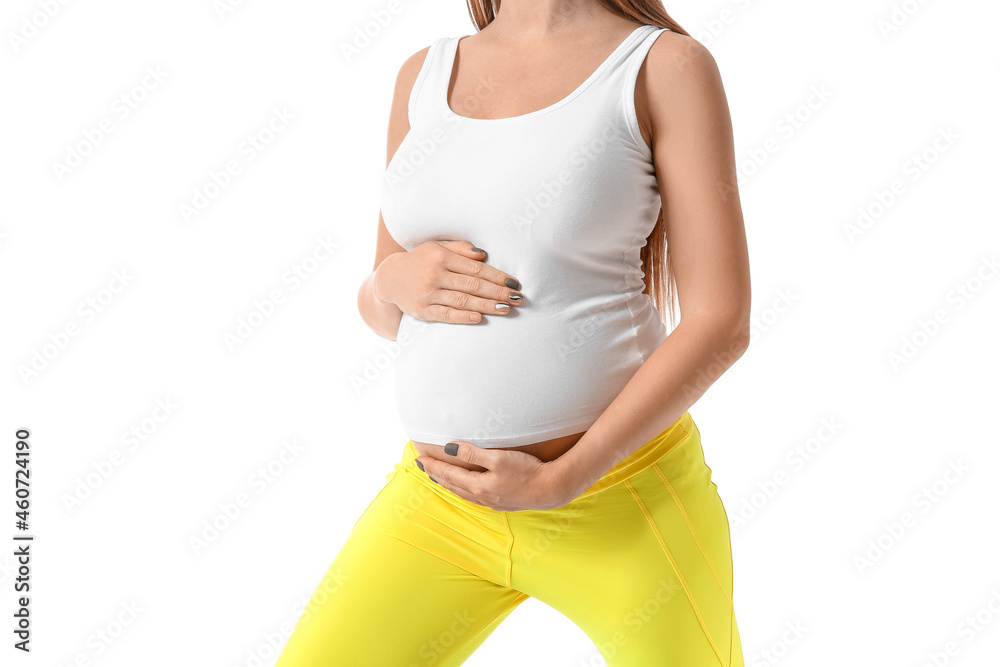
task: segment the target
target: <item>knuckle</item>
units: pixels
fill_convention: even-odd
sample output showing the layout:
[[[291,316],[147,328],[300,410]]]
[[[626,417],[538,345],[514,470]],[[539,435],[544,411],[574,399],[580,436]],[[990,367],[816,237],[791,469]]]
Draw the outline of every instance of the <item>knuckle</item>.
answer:
[[[436,288],[440,288],[446,284],[448,276],[448,270],[442,266],[438,266],[431,269],[429,273],[428,280],[429,284]]]
[[[474,276],[469,276],[467,275],[462,278],[461,282],[461,286],[463,291],[469,293],[474,293],[477,291],[479,284],[479,280]]]
[[[449,314],[449,309],[443,306],[436,304],[425,307],[425,315],[424,319],[428,321],[447,321]]]

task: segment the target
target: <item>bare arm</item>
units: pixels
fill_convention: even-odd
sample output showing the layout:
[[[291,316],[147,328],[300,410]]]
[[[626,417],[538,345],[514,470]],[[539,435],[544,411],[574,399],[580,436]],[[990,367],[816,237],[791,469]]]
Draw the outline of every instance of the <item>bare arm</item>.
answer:
[[[375,258],[372,273],[362,282],[358,294],[358,307],[361,317],[370,328],[384,338],[395,340],[403,311],[393,303],[380,299],[375,290],[376,273],[380,265],[393,254],[407,252],[389,235],[380,211],[378,227]],[[410,93],[429,48],[426,47],[406,60],[398,72],[393,95],[388,126],[386,167],[391,161],[393,156],[410,129],[407,110]]]
[[[743,217],[736,186],[735,152],[730,114],[718,67],[707,49],[691,37],[665,31],[654,42],[639,73],[637,85],[637,113],[645,134],[651,136],[655,167],[661,195],[681,315],[680,323],[639,369],[597,421],[567,453],[555,461],[558,482],[579,495],[617,463],[677,420],[745,351],[749,343],[750,281],[749,262]]]

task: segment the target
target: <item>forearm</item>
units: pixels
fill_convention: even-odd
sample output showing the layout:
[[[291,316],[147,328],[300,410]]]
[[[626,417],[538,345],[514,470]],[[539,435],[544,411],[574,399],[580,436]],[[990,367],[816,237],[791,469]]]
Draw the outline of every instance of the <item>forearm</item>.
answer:
[[[576,496],[585,491],[616,464],[672,424],[690,408],[707,390],[746,350],[749,336],[742,323],[697,321],[693,319],[681,322],[640,367],[615,399],[574,446],[554,462],[559,481]]]
[[[395,340],[403,312],[392,302],[379,298],[375,290],[375,284],[378,267],[364,280],[359,290],[357,302],[359,312],[364,322],[376,333],[386,339]],[[388,255],[379,266],[380,267],[393,255]]]

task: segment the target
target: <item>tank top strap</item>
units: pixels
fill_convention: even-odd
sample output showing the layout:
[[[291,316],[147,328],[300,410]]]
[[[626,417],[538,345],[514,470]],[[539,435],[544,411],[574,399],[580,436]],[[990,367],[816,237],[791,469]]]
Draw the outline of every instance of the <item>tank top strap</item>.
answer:
[[[635,100],[635,90],[639,71],[650,49],[660,34],[671,30],[667,28],[659,28],[649,24],[646,31],[639,36],[620,56],[620,60],[612,70],[611,79],[615,88],[619,91],[621,102],[620,108],[624,110],[625,121],[628,131],[638,146],[642,147],[642,151],[648,158],[652,160],[652,152],[641,136],[636,115]]]
[[[637,71],[650,47],[658,34],[669,29],[647,24],[637,28],[629,37],[625,39],[603,65],[605,78],[611,77],[616,73]]]
[[[431,43],[413,86],[408,104],[408,110],[410,126],[414,127],[427,122],[435,122],[440,116],[441,107],[446,104],[446,96],[451,72],[448,65],[451,61],[451,54],[456,47],[459,38],[444,36]]]

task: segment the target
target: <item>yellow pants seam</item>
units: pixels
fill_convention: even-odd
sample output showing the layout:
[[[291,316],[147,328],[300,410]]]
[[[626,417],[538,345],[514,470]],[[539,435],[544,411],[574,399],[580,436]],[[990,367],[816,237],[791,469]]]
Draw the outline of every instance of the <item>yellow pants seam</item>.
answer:
[[[733,633],[734,624],[734,620],[735,612],[733,607],[731,607],[730,635],[730,652],[729,661],[728,665],[731,667],[732,663],[733,642],[733,638],[734,632]]]
[[[632,494],[648,521],[661,548],[671,564],[686,593],[690,603],[707,639],[718,658],[720,665],[726,665],[719,650],[714,641],[701,614],[694,597],[673,555],[670,551],[645,504],[629,480],[625,480],[624,484]]]
[[[661,480],[671,495],[686,523],[690,533],[724,595],[731,605],[733,605],[732,598],[723,585],[702,544],[682,503],[678,495],[657,464],[654,463],[653,466]]]
[[[503,511],[502,514],[509,537],[509,543],[506,556],[506,585],[509,589],[511,586],[512,572],[512,552],[514,539],[513,534],[510,528],[508,516],[506,511]]]

